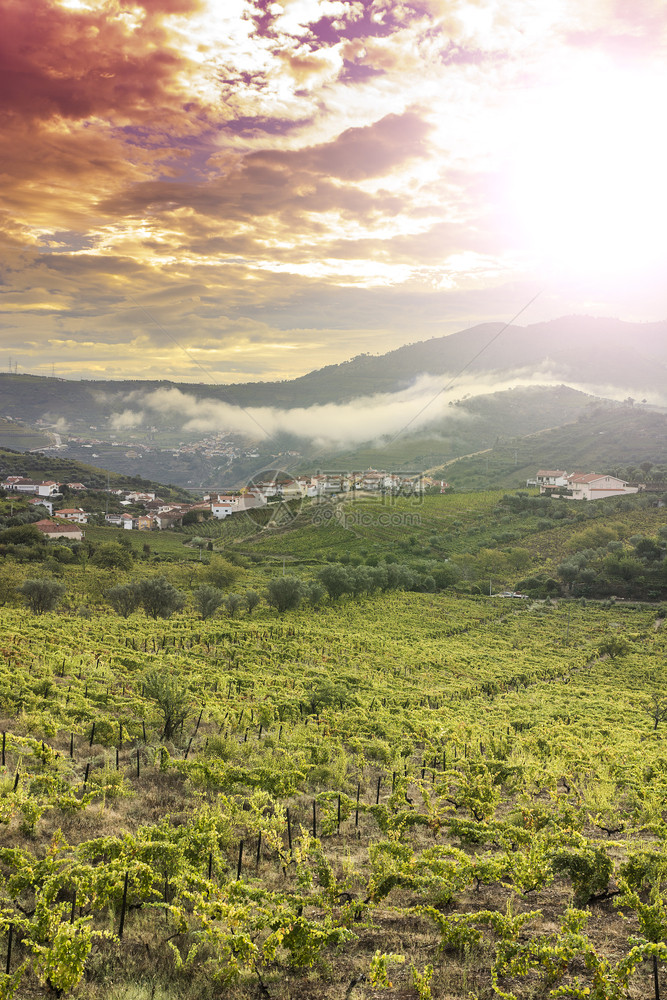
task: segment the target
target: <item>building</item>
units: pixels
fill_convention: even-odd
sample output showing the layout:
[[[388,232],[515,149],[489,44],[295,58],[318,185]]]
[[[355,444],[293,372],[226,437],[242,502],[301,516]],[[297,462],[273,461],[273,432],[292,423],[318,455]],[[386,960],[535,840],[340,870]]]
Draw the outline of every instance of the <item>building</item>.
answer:
[[[562,470],[538,470],[534,484],[538,486],[541,494],[548,494],[557,489],[566,488],[568,484],[568,475],[566,471]],[[531,481],[530,485],[534,485]]]
[[[574,474],[568,477],[567,484],[569,494],[565,499],[582,500],[593,500],[622,495],[637,493],[639,487],[632,487],[625,481],[613,476],[594,473],[587,474]]]
[[[47,510],[49,515],[53,515],[55,502],[46,498],[38,497],[32,497],[26,502],[32,507],[42,507]]]
[[[131,514],[105,514],[105,524],[120,527],[127,530],[133,530],[133,518]]]
[[[42,497],[50,497],[59,495],[59,484],[53,481],[38,481],[20,476],[10,476],[1,484],[4,489],[15,492],[29,494],[33,494]]]
[[[61,508],[56,513],[57,518],[63,518],[68,521],[83,524],[88,524],[89,514],[80,508]]]
[[[81,541],[84,537],[84,533],[80,525],[46,520],[37,521],[34,526],[44,534],[48,539]]]

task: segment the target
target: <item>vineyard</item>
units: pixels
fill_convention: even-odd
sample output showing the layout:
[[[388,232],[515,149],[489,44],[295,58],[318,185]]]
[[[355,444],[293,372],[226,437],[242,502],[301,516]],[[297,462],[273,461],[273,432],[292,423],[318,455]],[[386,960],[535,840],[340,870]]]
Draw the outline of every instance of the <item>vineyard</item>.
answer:
[[[89,618],[2,608],[0,821],[3,886],[0,911],[0,997],[121,998],[370,997],[639,997],[667,987],[667,890],[665,626],[656,605],[529,602],[438,594],[396,592],[278,615],[267,607],[234,619],[196,620],[187,611],[157,622],[138,612],[125,619],[101,609]]]

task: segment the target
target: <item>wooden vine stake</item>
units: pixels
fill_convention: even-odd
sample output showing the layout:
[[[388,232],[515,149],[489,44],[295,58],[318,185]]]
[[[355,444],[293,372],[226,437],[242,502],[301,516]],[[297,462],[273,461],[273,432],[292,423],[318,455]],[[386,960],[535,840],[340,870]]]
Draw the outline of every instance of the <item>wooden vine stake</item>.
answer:
[[[11,957],[13,934],[13,925],[14,924],[10,923],[8,929],[8,941],[7,945],[6,968],[6,975],[10,975]]]
[[[122,940],[124,928],[126,909],[129,873],[127,870],[125,874],[120,919],[118,935],[120,941]]]

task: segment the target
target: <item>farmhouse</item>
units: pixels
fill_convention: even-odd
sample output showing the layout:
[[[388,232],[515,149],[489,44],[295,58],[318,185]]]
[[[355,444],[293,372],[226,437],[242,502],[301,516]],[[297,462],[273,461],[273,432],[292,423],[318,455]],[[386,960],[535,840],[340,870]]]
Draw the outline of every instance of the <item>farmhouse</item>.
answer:
[[[80,508],[61,508],[56,513],[57,518],[63,518],[68,521],[81,524],[87,524],[88,522],[89,514]]]
[[[27,502],[30,507],[42,507],[46,509],[49,515],[53,515],[55,501],[52,501],[46,498],[36,497],[31,497]]]
[[[565,499],[582,500],[592,500],[621,495],[637,493],[639,487],[632,487],[625,481],[613,476],[594,473],[584,474],[574,474],[568,477],[567,485],[570,495]]]
[[[535,483],[539,488],[541,494],[547,494],[558,488],[563,488],[567,486],[567,472],[563,470],[539,470],[536,476]]]
[[[110,525],[121,527],[127,530],[133,530],[133,519],[131,514],[124,513],[126,514],[105,514],[105,522]]]
[[[53,481],[38,481],[20,476],[10,476],[1,484],[4,489],[15,492],[31,494],[43,497],[48,497],[58,495],[59,484]]]
[[[50,539],[69,539],[77,541],[81,541],[84,537],[84,533],[80,525],[46,520],[37,521],[34,526]]]

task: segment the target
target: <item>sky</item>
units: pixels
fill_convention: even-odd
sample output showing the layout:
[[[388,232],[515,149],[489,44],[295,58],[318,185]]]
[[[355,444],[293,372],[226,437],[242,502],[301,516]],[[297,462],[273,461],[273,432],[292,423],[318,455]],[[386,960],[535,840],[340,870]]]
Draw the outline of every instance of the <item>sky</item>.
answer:
[[[0,369],[74,378],[128,378],[221,383],[290,378],[362,353],[376,354],[492,320],[530,323],[574,313],[643,321],[664,320],[664,234],[667,229],[667,137],[662,124],[667,82],[667,12],[663,0],[144,0],[0,0],[0,226]]]

